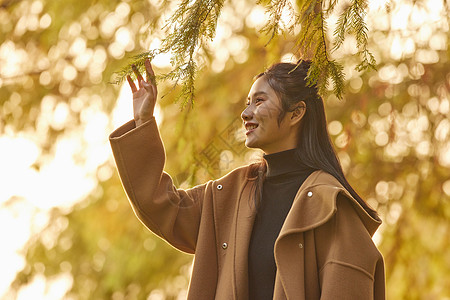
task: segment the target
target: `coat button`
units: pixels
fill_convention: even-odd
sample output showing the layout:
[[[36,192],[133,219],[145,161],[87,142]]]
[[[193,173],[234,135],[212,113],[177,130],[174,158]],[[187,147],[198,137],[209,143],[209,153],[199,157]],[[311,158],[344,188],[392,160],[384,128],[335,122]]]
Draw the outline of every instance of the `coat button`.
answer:
[[[312,197],[313,194],[310,190],[307,194],[308,197]]]
[[[303,244],[301,243],[300,242],[298,246],[300,247],[298,248],[303,248]]]
[[[222,190],[223,187],[220,183],[218,186],[217,184],[217,189],[220,190]]]
[[[222,245],[223,250],[224,249],[227,249],[228,245],[225,241]]]

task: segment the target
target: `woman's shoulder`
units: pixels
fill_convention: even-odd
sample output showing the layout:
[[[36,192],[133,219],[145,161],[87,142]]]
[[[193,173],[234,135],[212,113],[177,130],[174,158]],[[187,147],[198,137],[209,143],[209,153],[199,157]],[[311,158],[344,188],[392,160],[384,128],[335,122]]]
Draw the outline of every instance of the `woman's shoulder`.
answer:
[[[313,172],[312,172],[310,176],[306,179],[305,184],[307,184],[311,186],[327,186],[335,188],[343,188],[342,184],[339,181],[336,177],[329,173],[323,170],[317,170]]]
[[[308,177],[300,189],[299,194],[302,204],[304,210],[310,212],[310,216],[314,216],[315,221],[320,224],[323,223],[333,216],[339,210],[357,215],[372,236],[381,223],[380,221],[375,219],[367,213],[367,212],[351,194],[340,182],[335,176],[322,170],[317,170]],[[351,207],[351,210],[347,209]]]

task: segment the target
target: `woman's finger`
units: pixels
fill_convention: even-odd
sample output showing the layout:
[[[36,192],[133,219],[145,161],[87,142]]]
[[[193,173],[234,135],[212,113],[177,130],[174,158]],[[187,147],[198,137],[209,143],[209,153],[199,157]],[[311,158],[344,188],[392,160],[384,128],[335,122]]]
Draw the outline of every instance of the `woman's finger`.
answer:
[[[149,82],[143,81],[142,83],[143,87],[147,90],[147,92],[152,94],[154,95],[153,89],[151,83]]]
[[[156,98],[157,93],[157,89],[156,85],[153,84],[152,87],[153,94],[155,95]]]
[[[132,69],[135,74],[136,75],[139,87],[139,88],[143,88],[142,87],[141,81],[143,81],[143,78],[139,71],[133,63],[132,68]]]
[[[149,66],[149,61],[147,58],[144,63],[146,71],[146,76],[147,82],[150,82],[151,80],[151,73],[150,75],[148,64]]]
[[[153,84],[151,85],[156,85],[155,75],[153,70],[149,59],[146,59],[144,65],[145,63],[145,67],[147,74],[147,82],[151,82]]]
[[[137,89],[130,75],[127,75],[127,80],[131,88],[132,92],[133,93],[137,92]]]
[[[151,82],[145,82],[144,80],[143,85],[145,89],[146,89],[148,93],[152,95],[152,97],[156,102],[157,94],[157,90],[156,86],[150,83]]]

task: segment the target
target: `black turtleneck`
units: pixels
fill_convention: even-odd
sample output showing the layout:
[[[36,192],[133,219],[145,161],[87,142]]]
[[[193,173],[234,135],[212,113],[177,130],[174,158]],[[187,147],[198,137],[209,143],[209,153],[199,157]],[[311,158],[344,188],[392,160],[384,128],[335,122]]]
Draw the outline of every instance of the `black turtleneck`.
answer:
[[[263,192],[261,201],[259,205],[252,232],[249,248],[249,258],[248,262],[249,278],[249,300],[255,300],[272,299],[274,288],[276,270],[276,266],[274,258],[274,244],[292,204],[297,191],[305,180],[314,170],[302,163],[296,156],[295,149],[288,150],[266,155],[262,155],[267,164],[267,170],[266,177],[263,184]]]

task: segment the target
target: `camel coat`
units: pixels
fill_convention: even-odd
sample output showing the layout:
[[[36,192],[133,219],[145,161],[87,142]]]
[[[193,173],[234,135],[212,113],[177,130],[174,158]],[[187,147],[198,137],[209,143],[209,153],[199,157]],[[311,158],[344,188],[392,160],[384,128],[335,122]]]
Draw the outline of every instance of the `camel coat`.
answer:
[[[195,254],[188,295],[189,300],[232,299],[248,299],[248,249],[255,213],[251,196],[255,186],[256,178],[249,175],[249,166],[239,167],[221,178],[185,190],[176,188],[170,175],[163,171],[165,160],[165,150],[154,118],[137,128],[132,120],[110,134],[110,141],[122,183],[136,215],[147,228],[181,251]],[[273,299],[385,299],[384,265],[382,256],[372,241],[372,236],[380,224],[367,213],[338,181],[331,175],[322,171],[315,171],[306,180],[299,189],[274,246],[274,253],[277,269]]]

